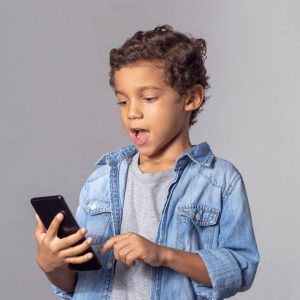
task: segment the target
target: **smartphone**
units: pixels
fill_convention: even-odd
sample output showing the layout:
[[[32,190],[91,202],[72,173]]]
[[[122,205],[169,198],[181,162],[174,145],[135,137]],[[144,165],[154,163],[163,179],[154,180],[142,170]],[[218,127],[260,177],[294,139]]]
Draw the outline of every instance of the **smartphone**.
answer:
[[[63,238],[68,236],[78,231],[80,228],[77,223],[68,206],[64,199],[62,195],[53,195],[55,196],[36,197],[31,199],[31,203],[46,229],[49,227],[52,221],[56,215],[60,212],[64,214],[64,218],[58,230],[58,237]],[[93,252],[93,258],[87,262],[80,264],[69,264],[70,268],[77,271],[83,271],[98,270],[101,268],[101,264],[97,256],[92,247],[87,248],[84,252],[80,254],[83,255],[89,252]],[[74,245],[76,245],[81,243],[86,239],[84,238]]]

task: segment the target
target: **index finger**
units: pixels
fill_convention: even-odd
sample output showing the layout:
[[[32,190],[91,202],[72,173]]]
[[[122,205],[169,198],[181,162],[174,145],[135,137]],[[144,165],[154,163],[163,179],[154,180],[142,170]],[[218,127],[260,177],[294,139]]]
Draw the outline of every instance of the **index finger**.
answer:
[[[54,218],[51,223],[48,229],[47,234],[50,239],[55,239],[53,238],[57,237],[58,230],[60,225],[63,220],[64,216],[62,213],[58,213]]]
[[[46,229],[43,224],[38,215],[36,214],[35,216],[36,220],[35,237],[38,240],[41,235],[46,233]]]
[[[118,235],[114,236],[110,238],[102,245],[101,249],[101,253],[103,253],[107,251],[109,249],[113,248],[114,244],[123,239],[124,239],[124,235]]]
[[[39,216],[37,215],[39,214],[35,214],[36,222],[36,229],[41,232],[46,232],[46,229],[41,220]]]

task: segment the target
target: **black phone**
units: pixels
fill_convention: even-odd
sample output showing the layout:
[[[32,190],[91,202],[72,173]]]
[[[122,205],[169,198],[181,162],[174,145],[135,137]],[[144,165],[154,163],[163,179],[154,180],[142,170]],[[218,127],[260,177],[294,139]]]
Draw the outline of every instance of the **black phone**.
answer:
[[[36,197],[31,199],[31,203],[46,229],[49,227],[52,221],[56,215],[60,212],[64,214],[64,218],[58,230],[58,237],[63,238],[68,236],[78,231],[80,228],[76,221],[62,195],[56,195],[54,196]],[[69,264],[70,268],[77,271],[83,271],[98,270],[101,268],[101,264],[97,256],[92,247],[91,246],[80,255],[90,252],[94,253],[93,254],[93,258],[87,262],[80,264]],[[84,238],[74,245],[76,245],[81,243],[86,239]]]

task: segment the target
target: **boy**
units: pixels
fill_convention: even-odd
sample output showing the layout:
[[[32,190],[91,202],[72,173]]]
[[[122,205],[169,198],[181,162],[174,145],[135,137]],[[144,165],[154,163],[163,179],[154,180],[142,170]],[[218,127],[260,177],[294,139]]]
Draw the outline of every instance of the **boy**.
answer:
[[[192,145],[189,138],[189,127],[195,123],[197,114],[205,101],[205,91],[208,87],[208,78],[204,64],[206,49],[205,41],[182,34],[165,25],[146,32],[138,32],[118,49],[110,50],[110,82],[118,99],[122,123],[134,144],[103,156],[98,162],[99,168],[90,176],[81,192],[77,215],[77,219],[82,229],[67,238],[57,239],[57,231],[63,217],[60,213],[53,221],[47,232],[37,217],[36,239],[38,246],[37,262],[52,283],[57,294],[67,299],[224,299],[249,288],[253,282],[259,258],[251,221],[251,217],[244,185],[240,174],[232,164],[213,155],[207,143]],[[76,273],[67,267],[67,263],[80,263],[90,260],[92,253],[80,255],[91,243],[99,252],[103,268],[98,271]],[[80,245],[72,246],[86,234],[90,237]]]

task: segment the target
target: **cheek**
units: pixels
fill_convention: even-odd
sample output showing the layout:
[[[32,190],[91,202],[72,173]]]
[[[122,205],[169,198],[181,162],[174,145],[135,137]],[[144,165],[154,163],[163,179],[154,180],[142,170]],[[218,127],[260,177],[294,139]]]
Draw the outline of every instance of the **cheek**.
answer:
[[[123,125],[124,126],[126,126],[128,121],[127,114],[125,110],[121,110],[120,113],[120,118]]]
[[[149,105],[145,111],[145,116],[155,122],[161,122],[170,121],[175,117],[179,115],[179,113],[178,109],[173,107],[173,108],[166,104],[160,104],[158,101],[157,103],[151,106]]]
[[[160,120],[156,120],[155,131],[156,136],[165,138],[167,136],[172,136],[179,131],[182,126],[182,123],[179,115],[173,115],[167,114],[169,115],[162,116]]]
[[[161,112],[160,117],[160,121],[161,125],[172,130],[173,128],[173,130],[179,127],[181,127],[184,116],[183,112],[178,109],[172,109],[174,110],[170,110]]]

